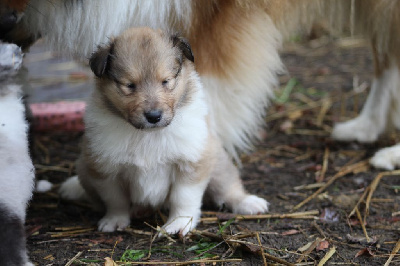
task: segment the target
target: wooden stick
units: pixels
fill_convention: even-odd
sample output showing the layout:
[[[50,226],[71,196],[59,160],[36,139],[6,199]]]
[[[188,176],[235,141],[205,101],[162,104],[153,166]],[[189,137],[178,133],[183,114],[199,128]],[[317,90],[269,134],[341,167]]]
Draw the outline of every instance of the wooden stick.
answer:
[[[233,216],[230,218],[234,218],[239,221],[242,220],[247,220],[266,219],[277,218],[282,219],[286,218],[299,219],[316,219],[315,215],[319,215],[319,211],[317,210],[310,210],[312,211],[298,212],[294,213],[278,214],[274,214],[252,215],[239,215]],[[200,222],[216,222],[220,220],[218,217],[206,217],[200,219]]]
[[[380,181],[384,176],[393,175],[400,175],[400,170],[395,170],[397,171],[393,171],[383,172],[377,175],[371,184],[370,183],[370,188],[369,193],[367,197],[366,202],[365,216],[367,216],[369,213],[369,208],[373,193],[374,193]]]
[[[368,162],[369,161],[365,160],[346,167],[344,167],[335,175],[328,180],[325,185],[320,188],[310,196],[300,203],[293,208],[292,211],[294,211],[300,208],[307,203],[316,197],[333,183],[338,179],[352,172],[361,167],[366,167],[364,166],[368,165]]]
[[[268,266],[268,264],[266,260],[265,253],[264,255],[264,251],[259,235],[258,231],[256,234],[257,239],[260,249],[261,255],[263,260],[264,266]]]
[[[318,183],[322,182],[324,181],[327,169],[328,169],[329,155],[330,152],[328,147],[326,147],[324,152],[324,156],[322,168],[320,174],[317,179]]]
[[[70,260],[65,264],[65,266],[69,266],[73,264],[77,258],[78,258],[83,254],[82,250],[81,252],[79,252]]]
[[[356,211],[361,203],[362,202],[364,201],[367,194],[370,188],[369,185],[365,190],[360,198],[351,212],[348,216],[349,218],[354,215]]]
[[[192,264],[209,263],[215,263],[234,262],[242,262],[242,259],[233,259],[213,260],[209,260],[206,259],[202,260],[194,260],[182,262],[180,262],[174,261],[176,262],[168,261],[161,261],[147,262],[143,261],[131,262],[123,262],[117,261],[118,264],[121,263],[121,265],[188,265]]]
[[[396,246],[393,249],[388,259],[384,265],[384,266],[388,266],[394,257],[398,252],[400,249],[400,238],[397,242]]]
[[[371,242],[370,241],[370,239],[367,233],[365,226],[365,221],[363,220],[359,211],[357,207],[356,209],[356,213],[361,225],[362,229],[367,240],[367,243]]]
[[[325,255],[318,264],[318,266],[322,266],[333,256],[336,251],[336,247],[334,245]]]

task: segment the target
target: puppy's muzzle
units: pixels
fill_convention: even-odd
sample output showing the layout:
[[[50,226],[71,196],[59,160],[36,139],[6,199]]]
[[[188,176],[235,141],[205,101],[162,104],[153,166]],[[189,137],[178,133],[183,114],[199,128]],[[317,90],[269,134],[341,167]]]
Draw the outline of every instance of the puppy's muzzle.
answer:
[[[160,110],[151,110],[143,113],[146,119],[149,123],[154,124],[158,123],[162,118],[162,111]]]

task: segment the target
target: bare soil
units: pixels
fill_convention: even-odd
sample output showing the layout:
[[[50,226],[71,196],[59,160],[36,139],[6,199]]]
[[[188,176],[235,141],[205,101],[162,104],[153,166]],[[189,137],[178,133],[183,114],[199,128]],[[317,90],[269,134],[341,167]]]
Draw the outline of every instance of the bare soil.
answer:
[[[161,212],[142,220],[133,220],[127,231],[112,233],[103,233],[96,231],[96,223],[103,216],[83,204],[59,200],[56,186],[75,173],[74,162],[78,155],[81,133],[32,133],[32,154],[38,178],[48,180],[56,185],[51,192],[35,194],[28,210],[27,224],[28,246],[31,259],[36,265],[94,265],[104,265],[106,256],[112,258],[118,265],[151,263],[155,265],[172,264],[180,262],[192,265],[203,264],[212,259],[218,265],[317,265],[329,252],[333,253],[326,265],[384,265],[399,239],[400,226],[399,203],[400,176],[396,173],[383,176],[375,190],[370,185],[381,172],[368,166],[367,161],[378,149],[395,144],[400,139],[396,132],[390,132],[374,144],[342,143],[333,141],[329,135],[334,123],[354,117],[361,108],[368,89],[355,93],[354,87],[364,88],[363,83],[369,84],[372,74],[372,63],[368,47],[362,43],[346,40],[331,40],[323,38],[305,43],[288,44],[281,54],[290,74],[281,77],[282,88],[277,92],[277,99],[269,109],[264,137],[252,153],[243,155],[242,176],[246,187],[250,192],[266,198],[271,204],[271,213],[278,216],[239,217],[235,221],[226,211],[218,212],[210,207],[204,207],[203,219],[196,231],[184,238],[153,239],[157,226],[162,226],[165,215]],[[309,197],[325,184],[326,188],[301,207],[294,211],[294,207]],[[397,254],[392,261],[392,265],[400,264],[400,259]],[[360,216],[350,214],[357,205]],[[369,202],[363,192],[373,192]],[[122,263],[124,252],[131,255]],[[292,219],[294,213],[304,212]]]

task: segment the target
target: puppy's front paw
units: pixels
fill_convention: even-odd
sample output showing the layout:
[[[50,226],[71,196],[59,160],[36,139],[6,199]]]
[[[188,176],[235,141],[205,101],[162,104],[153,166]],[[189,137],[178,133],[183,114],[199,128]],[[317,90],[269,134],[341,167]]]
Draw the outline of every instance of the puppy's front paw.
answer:
[[[268,210],[269,204],[266,200],[261,198],[254,195],[248,195],[244,197],[244,199],[234,206],[233,205],[232,210],[234,213],[243,214],[247,214],[251,215],[264,213],[269,211]]]
[[[185,235],[190,231],[195,228],[197,224],[197,219],[196,221],[191,217],[178,217],[173,219],[169,219],[163,227],[163,232],[165,232],[169,234],[175,234],[179,233],[183,235]],[[161,232],[159,236],[163,236]]]
[[[116,230],[122,230],[126,228],[130,223],[130,219],[129,215],[107,215],[101,219],[98,223],[98,230],[104,232],[113,232]]]

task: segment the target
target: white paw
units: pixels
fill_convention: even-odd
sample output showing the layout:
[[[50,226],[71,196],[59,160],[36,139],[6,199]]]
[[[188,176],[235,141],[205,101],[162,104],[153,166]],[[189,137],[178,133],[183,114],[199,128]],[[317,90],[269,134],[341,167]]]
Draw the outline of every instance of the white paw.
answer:
[[[53,186],[54,185],[50,182],[46,180],[39,180],[36,182],[35,191],[35,192],[40,193],[45,193],[51,190]]]
[[[331,137],[336,140],[345,141],[358,141],[362,143],[370,143],[376,141],[378,138],[380,133],[382,133],[382,128],[378,124],[373,123],[368,119],[360,116],[356,118],[345,122],[335,124]]]
[[[376,168],[379,168],[387,170],[393,170],[397,167],[400,167],[400,144],[390,147],[384,148],[375,153],[375,154],[370,160],[370,164]]]
[[[104,232],[113,232],[116,230],[123,230],[127,227],[128,227],[130,223],[130,219],[129,215],[107,215],[101,219],[98,223],[98,230]]]
[[[80,182],[77,175],[69,178],[61,184],[61,186],[59,190],[59,194],[63,199],[72,200],[80,200],[85,199],[86,195],[86,193]]]
[[[198,220],[199,219],[194,219],[193,217],[185,216],[186,217],[180,216],[182,217],[177,217],[173,219],[169,219],[163,227],[163,231],[169,234],[175,234],[179,233],[183,235],[185,235],[196,227]],[[162,233],[159,235],[162,236]]]
[[[248,215],[261,214],[267,212],[269,208],[269,204],[266,200],[261,198],[254,195],[247,195],[243,200],[236,205],[232,207],[232,212],[240,214],[250,214]]]

